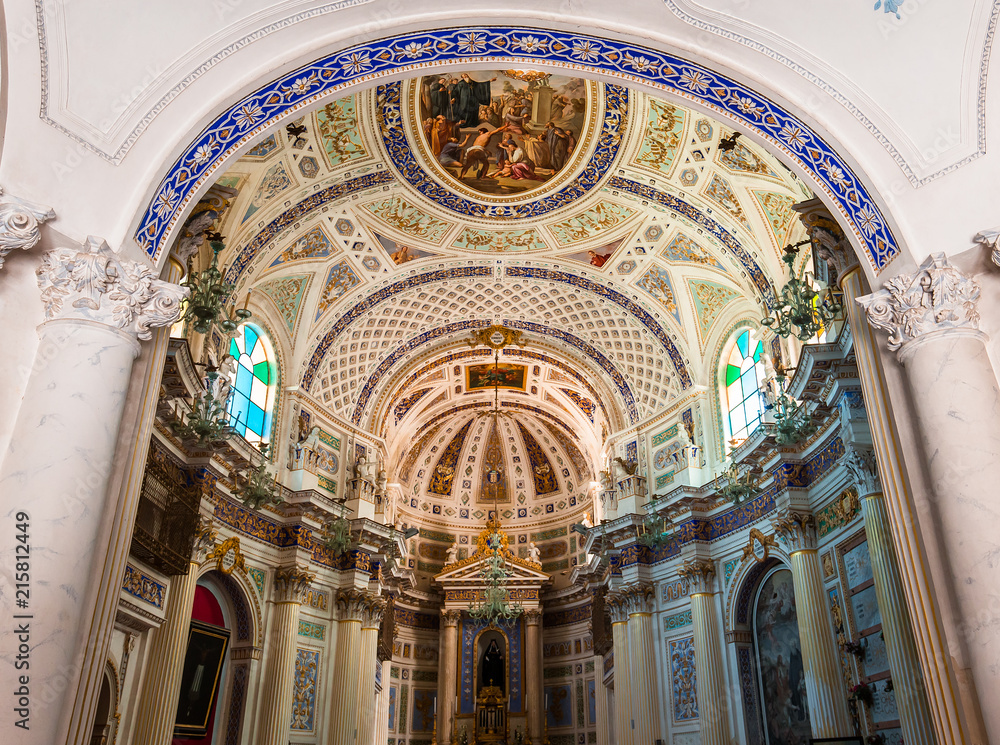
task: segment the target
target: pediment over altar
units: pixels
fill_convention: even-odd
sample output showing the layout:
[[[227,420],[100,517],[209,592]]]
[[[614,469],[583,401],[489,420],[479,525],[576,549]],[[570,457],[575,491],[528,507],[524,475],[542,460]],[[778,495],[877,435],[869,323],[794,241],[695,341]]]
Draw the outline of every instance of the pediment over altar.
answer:
[[[478,538],[475,552],[467,558],[446,565],[443,571],[435,576],[435,582],[442,586],[445,594],[445,605],[453,607],[460,605],[464,607],[478,599],[479,589],[485,586],[483,575],[486,563],[492,551],[489,541],[492,535],[499,536],[500,547],[509,575],[506,584],[510,601],[520,603],[526,607],[538,606],[542,587],[551,580],[551,575],[543,571],[540,563],[515,556],[509,547],[509,538],[499,525],[491,522]]]

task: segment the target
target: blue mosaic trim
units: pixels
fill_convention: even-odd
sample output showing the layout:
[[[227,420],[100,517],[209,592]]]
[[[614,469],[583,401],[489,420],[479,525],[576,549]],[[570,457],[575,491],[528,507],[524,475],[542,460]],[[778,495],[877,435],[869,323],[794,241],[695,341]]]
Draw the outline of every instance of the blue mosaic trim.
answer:
[[[131,565],[127,563],[122,584],[122,590],[131,595],[158,608],[162,608],[166,589],[165,585],[157,581]]]
[[[678,525],[670,542],[664,547],[655,551],[634,543],[624,548],[619,556],[622,567],[638,564],[652,564],[668,560],[678,555],[682,546],[693,541],[710,542],[721,538],[756,522],[774,510],[776,496],[787,487],[806,489],[837,464],[845,451],[843,442],[838,435],[806,461],[799,463],[784,463],[766,475],[772,477],[772,484],[753,500],[734,507],[710,519],[694,518]]]
[[[320,363],[336,339],[349,325],[381,303],[401,292],[430,283],[452,279],[458,279],[478,277],[493,277],[493,268],[488,266],[467,266],[429,272],[404,279],[379,290],[367,296],[359,303],[344,313],[325,334],[313,353],[302,380],[302,387],[308,391],[312,385]]]
[[[254,258],[258,256],[270,242],[286,229],[306,217],[312,212],[331,202],[337,201],[358,193],[382,186],[386,186],[396,181],[389,172],[379,171],[343,181],[310,195],[303,199],[274,219],[256,234],[253,239],[241,248],[226,270],[225,281],[235,285]]]
[[[774,307],[776,300],[774,290],[766,275],[754,259],[742,246],[739,240],[712,218],[686,202],[670,194],[658,190],[648,185],[618,176],[614,176],[606,183],[606,188],[625,192],[634,196],[653,201],[666,208],[682,215],[709,232],[732,252],[746,271],[769,309]]]
[[[366,382],[359,396],[352,418],[354,424],[359,424],[376,386],[383,376],[398,362],[416,348],[434,340],[464,330],[485,328],[490,325],[488,321],[461,321],[426,331],[400,345],[377,366]],[[557,338],[581,350],[605,371],[614,381],[622,396],[633,421],[637,420],[638,416],[633,395],[626,381],[611,361],[606,358],[596,347],[564,331],[529,322],[515,321],[506,321],[509,327],[527,330],[543,335]]]
[[[682,356],[671,338],[648,312],[637,303],[614,289],[599,284],[589,279],[565,272],[535,267],[510,266],[505,268],[505,276],[544,279],[575,286],[598,295],[613,302],[629,312],[658,339],[667,351],[673,365],[679,376],[682,388],[689,388],[692,384],[691,378],[684,364]]]
[[[594,153],[584,170],[571,182],[555,193],[526,203],[509,205],[491,205],[466,199],[436,181],[421,168],[414,157],[403,126],[401,97],[402,83],[396,82],[377,88],[377,99],[383,103],[377,113],[379,129],[383,132],[383,141],[392,163],[404,179],[426,197],[441,206],[464,216],[483,218],[539,218],[551,211],[567,206],[584,197],[596,187],[611,167],[620,149],[621,133],[626,125],[629,94],[627,88],[609,84],[605,86],[604,117]]]
[[[236,151],[285,117],[354,82],[447,63],[475,61],[485,66],[546,63],[645,83],[707,108],[742,125],[781,150],[811,174],[846,215],[853,233],[860,239],[875,270],[882,270],[900,251],[877,205],[844,159],[802,121],[741,83],[684,59],[636,45],[579,34],[519,27],[464,28],[411,33],[358,45],[314,61],[271,82],[238,101],[201,132],[174,163],[160,183],[137,228],[134,239],[155,261],[164,247],[167,236],[204,182]]]

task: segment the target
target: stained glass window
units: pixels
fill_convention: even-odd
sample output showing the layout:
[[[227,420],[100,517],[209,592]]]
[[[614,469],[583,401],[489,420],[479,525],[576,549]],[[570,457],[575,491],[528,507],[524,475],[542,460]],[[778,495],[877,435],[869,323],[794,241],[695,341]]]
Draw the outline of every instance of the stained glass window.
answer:
[[[761,422],[763,403],[759,390],[763,372],[761,360],[763,349],[763,342],[751,340],[750,330],[745,330],[738,337],[726,365],[725,376],[729,429],[730,437],[742,441],[755,431]]]
[[[229,352],[236,361],[235,373],[231,376],[232,386],[228,409],[229,419],[238,433],[251,443],[258,444],[267,440],[271,422],[271,408],[274,383],[274,375],[265,344],[258,329],[244,323],[231,341]]]

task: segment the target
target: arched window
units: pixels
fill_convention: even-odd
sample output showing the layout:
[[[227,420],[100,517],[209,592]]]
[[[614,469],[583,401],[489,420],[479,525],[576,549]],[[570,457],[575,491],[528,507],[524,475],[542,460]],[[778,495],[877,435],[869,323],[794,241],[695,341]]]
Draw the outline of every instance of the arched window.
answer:
[[[228,406],[229,419],[238,434],[242,435],[247,441],[256,444],[267,441],[271,423],[271,410],[275,377],[272,363],[260,331],[248,324],[243,324],[235,337],[231,340],[229,352],[236,361],[235,373],[231,376],[232,390]]]
[[[745,439],[756,430],[761,421],[763,405],[759,391],[763,376],[763,366],[761,359],[763,352],[763,343],[751,338],[749,328],[740,333],[730,354],[725,368],[726,401],[730,437],[739,440]]]

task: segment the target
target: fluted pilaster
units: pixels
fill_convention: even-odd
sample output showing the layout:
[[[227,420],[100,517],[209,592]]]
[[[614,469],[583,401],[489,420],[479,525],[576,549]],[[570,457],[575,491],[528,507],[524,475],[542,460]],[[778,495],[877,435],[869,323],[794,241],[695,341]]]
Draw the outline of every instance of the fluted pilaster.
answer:
[[[257,739],[258,745],[287,745],[291,718],[294,688],[294,675],[299,615],[302,601],[309,584],[315,576],[302,567],[292,566],[277,568],[274,580],[273,621],[269,647],[267,668],[261,701],[261,714]]]
[[[636,745],[633,735],[632,722],[632,706],[631,699],[632,687],[630,677],[629,645],[627,628],[628,614],[625,598],[617,592],[609,592],[604,599],[611,617],[614,658],[615,730],[617,745]]]
[[[631,696],[635,743],[653,742],[659,738],[659,718],[656,711],[659,701],[655,664],[655,655],[652,622],[652,613],[655,597],[655,591],[652,585],[644,583],[632,586],[623,592],[629,617],[628,628],[629,667],[632,684]]]
[[[720,635],[715,600],[715,568],[712,560],[694,559],[684,563],[678,573],[689,582],[691,604],[700,730],[701,745],[729,745],[731,739],[727,694],[722,656],[723,643]]]
[[[182,673],[187,647],[191,616],[200,563],[216,541],[217,533],[208,518],[202,518],[196,538],[193,555],[187,574],[175,576],[171,582],[169,599],[163,624],[153,633],[137,716],[134,741],[155,745],[170,745],[176,718]]]
[[[541,648],[541,628],[542,612],[534,609],[525,611],[525,700],[527,707],[527,733],[530,744],[540,743],[543,736],[544,699],[542,691]]]
[[[797,616],[812,732],[815,738],[828,738],[852,735],[853,729],[836,644],[831,631],[831,624],[816,545],[816,527],[814,518],[808,513],[786,509],[773,520],[776,532],[789,547]]]
[[[360,692],[362,619],[372,596],[357,590],[349,589],[338,592],[336,602],[338,616],[337,641],[332,684],[330,731],[332,735],[329,745],[358,745],[358,727],[360,703]]]
[[[362,610],[360,639],[361,643],[360,670],[361,679],[358,688],[359,693],[358,740],[359,745],[372,745],[375,727],[375,667],[377,663],[377,652],[378,634],[386,599],[379,597],[371,597]]]
[[[610,728],[607,690],[603,682],[603,669],[604,659],[602,655],[597,655],[594,659],[596,674],[595,694],[596,702],[597,745],[610,745]]]

